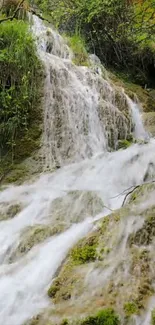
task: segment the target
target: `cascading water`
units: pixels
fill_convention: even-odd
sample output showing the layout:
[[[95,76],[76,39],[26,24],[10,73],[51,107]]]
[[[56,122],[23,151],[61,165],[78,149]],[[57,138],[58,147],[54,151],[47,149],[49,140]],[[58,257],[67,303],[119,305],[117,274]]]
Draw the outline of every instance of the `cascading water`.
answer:
[[[133,145],[125,151],[120,151],[108,153],[107,149],[112,142],[114,147],[121,136],[125,138],[131,132],[132,124],[129,119],[134,110],[133,102],[129,101],[123,91],[117,91],[100,75],[85,67],[77,67],[71,63],[72,54],[62,38],[55,32],[45,27],[38,18],[34,17],[33,33],[38,37],[38,52],[45,65],[46,73],[44,102],[45,106],[43,145],[44,164],[46,171],[56,165],[65,165],[53,173],[43,173],[36,182],[19,186],[12,185],[0,192],[0,214],[7,215],[8,209],[16,205],[20,205],[20,211],[11,219],[0,221],[0,315],[1,323],[7,325],[22,325],[24,321],[36,314],[49,304],[47,293],[48,286],[70,249],[77,241],[88,233],[94,227],[93,222],[109,213],[111,209],[116,209],[120,207],[123,201],[124,195],[118,196],[126,189],[144,181],[150,163],[155,162],[155,144],[152,139],[147,145]],[[45,240],[17,259],[11,259],[14,252],[18,247],[26,230],[32,226],[58,224],[63,221],[64,231]],[[88,200],[90,193],[94,198],[92,207],[88,210]],[[134,114],[136,121],[141,116]],[[137,132],[141,132],[141,128],[137,128]],[[139,137],[139,133],[135,135]]]
[[[50,169],[56,165],[61,166],[65,163],[79,161],[98,153],[105,151],[110,147],[116,149],[118,140],[127,138],[130,134],[134,123],[136,127],[136,138],[139,134],[138,122],[141,116],[135,114],[136,108],[130,99],[124,93],[123,89],[117,89],[107,80],[102,77],[102,69],[92,65],[92,69],[82,66],[75,66],[71,61],[73,54],[61,36],[52,30],[46,28],[38,18],[34,16],[34,22],[33,31],[38,40],[38,49],[39,55],[43,61],[46,69],[45,90],[45,96],[44,105],[45,109],[44,122],[43,147],[44,165],[45,169]],[[94,62],[91,58],[90,63]],[[134,117],[133,122],[131,115]]]

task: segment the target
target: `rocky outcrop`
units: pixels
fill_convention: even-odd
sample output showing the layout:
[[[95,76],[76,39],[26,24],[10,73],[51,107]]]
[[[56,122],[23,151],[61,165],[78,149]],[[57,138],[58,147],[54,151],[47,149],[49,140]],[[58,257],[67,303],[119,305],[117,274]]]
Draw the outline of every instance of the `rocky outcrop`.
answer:
[[[154,229],[155,209],[154,200],[150,199],[154,197],[155,186],[152,184],[137,190],[137,194],[131,198],[130,203],[125,207],[108,216],[96,223],[96,229],[83,240],[80,241],[70,252],[65,262],[49,288],[48,293],[52,304],[54,303],[55,309],[49,308],[38,319],[34,324],[41,325],[48,320],[49,324],[53,324],[53,319],[57,318],[57,324],[61,323],[61,320],[68,318],[67,324],[77,324],[77,319],[79,316],[92,315],[92,305],[95,312],[103,308],[115,308],[121,319],[121,324],[126,325],[131,324],[133,315],[141,315],[147,305],[148,300],[154,293],[154,273],[155,261],[153,257],[155,246],[155,233]],[[148,198],[152,203],[148,205]]]
[[[155,135],[155,112],[145,112],[144,114],[143,112],[143,117],[144,125],[147,131],[154,137]]]

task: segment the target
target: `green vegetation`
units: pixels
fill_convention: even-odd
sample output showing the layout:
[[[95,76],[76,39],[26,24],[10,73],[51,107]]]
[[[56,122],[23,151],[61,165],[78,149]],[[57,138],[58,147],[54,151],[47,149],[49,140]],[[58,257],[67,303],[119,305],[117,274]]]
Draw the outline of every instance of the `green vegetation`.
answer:
[[[131,79],[144,86],[146,84],[155,85],[154,71],[155,49],[154,43],[155,23],[155,0],[141,0],[128,1],[122,0],[106,0],[102,1],[90,0],[86,1],[80,0],[51,0],[33,0],[40,8],[45,13],[50,14],[53,21],[60,30],[67,31],[70,35],[74,35],[77,30],[84,36],[89,47],[89,51],[95,52],[100,58],[103,63],[110,68],[126,74]]]
[[[41,132],[41,113],[39,103],[40,103],[42,80],[42,67],[36,54],[36,50],[33,38],[29,30],[28,24],[19,20],[13,20],[1,24],[0,35],[0,115],[0,143],[1,165],[1,173],[3,173],[3,160],[5,157],[5,164],[4,169],[8,169],[8,165],[21,160],[26,157],[37,148],[39,139]]]
[[[155,325],[155,309],[153,309],[151,315],[151,325]]]
[[[68,41],[68,43],[74,54],[74,57],[73,62],[77,65],[82,65],[87,66],[89,65],[88,54],[86,50],[86,47],[84,39],[77,34],[76,34],[71,37],[67,37]]]
[[[118,143],[118,149],[125,149],[129,147],[129,146],[133,143],[127,140],[119,140]]]
[[[22,232],[19,245],[17,247],[13,252],[10,258],[10,262],[12,262],[22,256],[30,250],[36,245],[44,241],[48,238],[53,236],[62,231],[62,226],[60,225],[55,226],[45,225],[34,225],[36,226],[28,227]]]
[[[77,264],[82,264],[91,262],[95,260],[97,256],[96,250],[97,246],[96,237],[91,237],[93,238],[87,238],[89,239],[85,242],[81,242],[76,246],[72,249],[71,253],[71,257],[74,263]]]
[[[153,210],[149,212],[152,214],[148,216],[144,223],[142,227],[133,234],[130,235],[129,239],[131,246],[132,244],[141,245],[147,245],[151,244],[154,239],[155,235],[155,209],[151,209]]]
[[[124,310],[127,317],[131,317],[130,316],[137,313],[138,312],[138,308],[136,304],[137,303],[132,302],[128,302],[124,304]]]
[[[27,12],[29,5],[27,1],[28,0],[21,0],[23,1],[15,0],[4,0],[2,3],[1,13],[3,18],[10,17],[13,15],[14,15],[14,18],[19,19],[26,19],[27,17]]]
[[[80,320],[80,325],[119,325],[120,323],[119,318],[116,314],[114,310],[110,308],[109,308],[102,310],[97,313],[96,315],[92,316],[90,316],[86,318],[81,321]]]
[[[94,315],[93,316],[89,316],[85,318],[79,319],[73,319],[73,321],[71,321],[66,318],[61,321],[60,325],[120,325],[120,321],[118,316],[112,308],[106,308],[102,310],[101,310]],[[24,323],[24,325],[38,325],[42,323],[43,322],[39,322],[43,319],[39,315],[35,317],[29,322]],[[52,322],[53,321],[47,320],[47,324],[52,325],[56,324]],[[42,320],[45,321],[45,319]]]
[[[48,296],[51,298],[55,298],[56,293],[58,292],[60,288],[60,284],[59,280],[55,280],[48,290]]]

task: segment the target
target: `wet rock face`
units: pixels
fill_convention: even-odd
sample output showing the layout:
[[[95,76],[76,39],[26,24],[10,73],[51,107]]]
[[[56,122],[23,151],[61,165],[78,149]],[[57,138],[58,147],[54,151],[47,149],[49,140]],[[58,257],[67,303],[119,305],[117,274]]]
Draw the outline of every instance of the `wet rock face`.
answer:
[[[155,136],[155,112],[145,112],[147,113],[143,113],[143,117],[144,125],[147,131],[153,136]]]
[[[93,216],[95,216],[103,211],[104,207],[104,204],[98,193],[94,191],[73,191],[71,192],[70,192],[65,196],[61,198],[56,199],[52,202],[50,211],[49,216],[52,220],[52,222],[63,222],[67,225],[68,224],[69,226],[71,222],[78,222],[84,220],[88,217]]]
[[[21,210],[21,208],[20,204],[16,204],[9,206],[8,206],[5,204],[0,204],[0,221],[14,218]]]
[[[125,324],[130,324],[132,319],[132,315],[139,314],[147,304],[149,297],[153,295],[153,286],[155,259],[153,259],[155,238],[155,207],[149,208],[143,204],[154,191],[154,187],[146,185],[146,191],[148,195],[146,197],[144,187],[140,192],[139,188],[137,194],[138,199],[134,200],[134,205],[131,203],[126,207],[101,220],[94,231],[72,248],[65,262],[62,266],[58,275],[49,288],[48,294],[55,306],[55,310],[59,313],[61,308],[65,308],[64,314],[70,315],[74,311],[77,317],[83,310],[87,309],[87,314],[91,315],[92,305],[97,309],[103,307],[113,306],[122,318],[122,323],[125,319]],[[135,208],[135,202],[138,202],[136,210]],[[75,298],[76,300],[76,309],[75,306]]]
[[[109,105],[104,101],[100,102],[99,110],[99,114],[101,122],[104,125],[107,137],[109,148],[116,149],[117,147],[118,140],[128,139],[131,135],[132,121],[131,114],[129,109],[126,105],[126,113],[122,112],[123,108],[122,108],[121,103],[122,102],[118,103],[119,107],[118,109],[114,109],[111,105],[111,109],[109,109]],[[122,104],[123,105],[124,105],[124,101],[123,99]]]
[[[136,233],[131,235],[130,240],[130,245],[134,244],[137,245],[148,245],[152,243],[152,242],[155,238],[155,208],[150,211],[150,215],[144,223],[143,227],[136,232]]]
[[[74,65],[71,60],[72,56],[66,44],[60,35],[48,29],[45,34],[45,53],[43,54],[46,68],[45,91],[45,101],[44,105],[45,109],[43,143],[43,152],[45,164],[45,169],[51,169],[57,165],[61,166],[69,162],[79,161],[85,158],[89,158],[99,152],[107,150],[116,149],[118,140],[123,139],[128,139],[133,129],[131,112],[131,108],[122,89],[117,88],[107,79],[106,74],[98,59],[92,55],[90,59],[90,67]]]
[[[57,224],[57,226],[45,225],[41,225],[29,227],[23,231],[23,232],[20,237],[19,244],[15,249],[13,248],[9,258],[9,263],[13,263],[14,262],[27,253],[36,245],[57,234],[63,231],[63,225],[61,224]]]

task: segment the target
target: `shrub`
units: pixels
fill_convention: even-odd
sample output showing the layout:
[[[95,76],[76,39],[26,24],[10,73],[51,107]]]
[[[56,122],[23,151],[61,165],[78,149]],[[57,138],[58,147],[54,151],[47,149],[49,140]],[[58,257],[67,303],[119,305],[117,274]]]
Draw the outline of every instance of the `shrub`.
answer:
[[[0,33],[0,145],[1,157],[11,150],[13,159],[17,148],[16,147],[20,148],[20,143],[18,140],[25,137],[27,143],[26,147],[28,148],[29,142],[34,149],[33,136],[27,135],[29,129],[31,125],[36,123],[38,137],[40,133],[38,130],[38,121],[41,117],[40,110],[38,114],[38,106],[40,94],[39,80],[42,75],[42,70],[41,65],[37,56],[33,38],[29,30],[29,26],[23,21],[13,20],[15,21],[9,21],[1,24]],[[24,150],[24,143],[22,143],[22,153]]]
[[[73,62],[77,65],[84,65],[88,66],[89,64],[88,55],[86,50],[86,46],[84,40],[80,35],[76,34],[71,37],[67,37],[69,45],[71,48],[74,54],[74,57]]]
[[[92,243],[93,244],[86,244],[82,246],[81,245],[77,246],[76,247],[72,249],[71,256],[73,261],[77,264],[81,264],[90,262],[95,260],[96,258],[96,244]]]
[[[98,312],[95,316],[90,316],[85,319],[81,321],[80,325],[119,325],[120,323],[119,317],[118,316],[112,308],[108,308],[103,310],[102,310]]]
[[[124,304],[124,310],[127,317],[128,315],[128,317],[132,315],[133,314],[137,313],[138,312],[138,308],[136,304],[133,302],[128,302]]]

